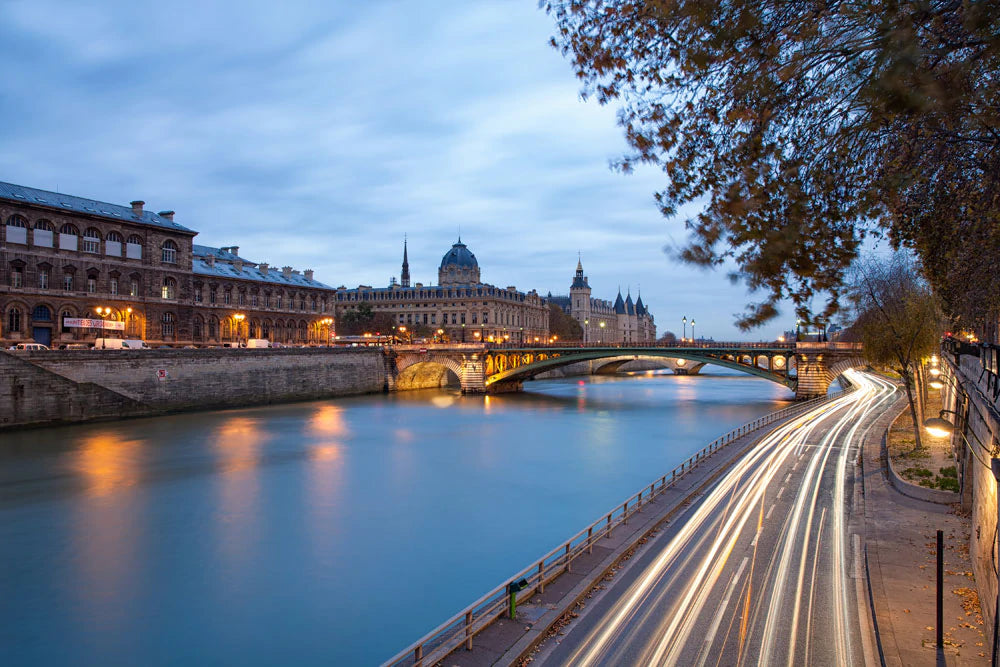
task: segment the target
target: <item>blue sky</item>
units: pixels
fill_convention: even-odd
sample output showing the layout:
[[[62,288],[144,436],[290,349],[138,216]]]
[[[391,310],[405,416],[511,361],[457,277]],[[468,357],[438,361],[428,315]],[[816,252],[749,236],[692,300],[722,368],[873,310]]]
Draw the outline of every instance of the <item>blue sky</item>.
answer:
[[[613,299],[618,287],[639,291],[655,315],[659,331],[679,331],[681,316],[698,320],[698,333],[721,339],[772,339],[793,318],[741,335],[731,323],[748,299],[744,287],[730,285],[723,272],[706,272],[674,262],[662,249],[685,239],[682,219],[664,220],[651,197],[662,184],[660,174],[648,169],[625,177],[607,166],[626,149],[613,109],[582,101],[569,62],[547,44],[554,24],[533,2],[325,2],[155,3],[142,0],[91,2],[5,1],[0,29],[6,60],[0,88],[0,180],[123,204],[142,198],[152,210],[175,209],[177,222],[199,231],[197,243],[238,246],[249,259],[315,270],[317,278],[331,285],[384,284],[399,271],[403,235],[408,234],[413,281],[435,282],[438,263],[459,232],[480,261],[484,282],[565,294],[580,251],[596,297]]]

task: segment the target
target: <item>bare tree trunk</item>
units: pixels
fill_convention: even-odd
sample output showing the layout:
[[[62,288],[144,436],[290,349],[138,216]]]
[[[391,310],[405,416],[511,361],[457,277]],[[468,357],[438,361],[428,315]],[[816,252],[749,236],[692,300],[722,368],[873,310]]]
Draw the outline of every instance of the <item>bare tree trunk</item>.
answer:
[[[908,369],[903,369],[902,374],[909,404],[914,431],[915,441],[915,449],[918,450],[922,449],[922,442],[920,429],[921,423],[918,418],[916,403],[913,387],[913,373]]]

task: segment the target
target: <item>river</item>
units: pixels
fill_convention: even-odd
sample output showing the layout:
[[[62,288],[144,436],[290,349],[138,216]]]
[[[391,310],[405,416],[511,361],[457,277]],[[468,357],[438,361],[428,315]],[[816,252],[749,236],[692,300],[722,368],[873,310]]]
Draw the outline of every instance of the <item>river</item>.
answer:
[[[727,430],[788,404],[792,392],[765,380],[708,368],[702,377],[642,374],[624,378],[593,377],[525,383],[525,394],[464,397],[450,390],[412,392],[24,431],[0,435],[0,648],[5,664],[374,664],[384,660]]]

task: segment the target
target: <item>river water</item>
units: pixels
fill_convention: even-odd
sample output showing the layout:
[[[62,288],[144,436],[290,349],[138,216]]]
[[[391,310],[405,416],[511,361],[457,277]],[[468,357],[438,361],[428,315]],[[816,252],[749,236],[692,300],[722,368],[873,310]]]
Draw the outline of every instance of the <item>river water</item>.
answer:
[[[591,377],[528,383],[524,394],[466,398],[454,391],[424,391],[46,429],[0,435],[0,652],[6,664],[373,664],[383,661],[723,433],[789,402],[790,391],[765,380],[716,370],[698,377],[642,374],[626,378]]]

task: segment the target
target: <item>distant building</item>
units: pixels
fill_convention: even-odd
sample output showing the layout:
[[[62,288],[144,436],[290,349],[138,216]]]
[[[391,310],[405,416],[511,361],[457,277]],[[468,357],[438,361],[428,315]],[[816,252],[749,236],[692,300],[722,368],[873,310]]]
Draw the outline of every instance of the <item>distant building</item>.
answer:
[[[569,296],[550,296],[547,300],[558,305],[579,323],[583,331],[583,340],[587,343],[642,343],[656,341],[656,331],[654,318],[642,302],[640,294],[634,303],[629,292],[624,300],[619,290],[615,302],[592,298],[588,277],[584,275],[582,261],[578,260],[576,271],[571,284]]]
[[[388,287],[380,288],[362,285],[352,289],[339,288],[336,295],[336,316],[367,303],[375,313],[383,312],[389,314],[397,326],[425,326],[434,331],[442,329],[453,342],[530,342],[547,340],[549,331],[548,308],[536,291],[522,292],[511,286],[503,288],[482,282],[477,258],[460,239],[445,254],[438,267],[438,285],[410,284],[408,253],[405,240],[402,269],[399,281],[391,279]]]

